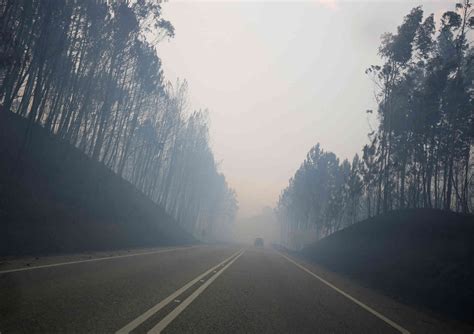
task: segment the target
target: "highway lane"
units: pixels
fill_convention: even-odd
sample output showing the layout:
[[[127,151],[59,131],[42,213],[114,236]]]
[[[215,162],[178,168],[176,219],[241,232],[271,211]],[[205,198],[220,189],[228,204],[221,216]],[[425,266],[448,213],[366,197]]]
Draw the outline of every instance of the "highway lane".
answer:
[[[0,333],[62,333],[66,332],[83,333],[106,333],[113,332],[164,298],[200,273],[234,253],[239,248],[234,246],[205,246],[194,248],[177,250],[169,252],[66,265],[4,274],[0,274]]]
[[[315,279],[286,259],[280,256],[273,250],[253,249],[248,250],[212,285],[212,289],[207,290],[164,330],[164,333],[401,333],[399,331],[348,299]]]
[[[422,317],[401,305],[404,312],[398,312],[392,303],[381,309],[368,292],[353,297],[352,290],[338,289],[339,281],[334,284],[314,274],[314,269],[268,248],[222,246],[204,246],[70,264],[23,271],[0,273],[0,333],[159,333],[391,333],[456,332],[457,328],[436,324],[436,320]],[[434,321],[428,327],[426,319]]]

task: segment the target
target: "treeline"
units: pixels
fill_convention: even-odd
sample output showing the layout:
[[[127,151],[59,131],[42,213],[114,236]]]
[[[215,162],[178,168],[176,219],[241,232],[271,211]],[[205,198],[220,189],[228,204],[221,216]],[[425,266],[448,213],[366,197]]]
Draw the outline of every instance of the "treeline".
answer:
[[[209,144],[206,112],[198,111],[188,115],[186,111],[187,86],[185,82],[166,83],[162,71],[162,65],[155,46],[161,39],[174,37],[174,29],[171,23],[162,18],[160,2],[149,0],[129,1],[57,0],[53,1],[33,0],[0,0],[0,100],[3,108],[27,118],[30,125],[39,124],[61,139],[70,143],[98,162],[103,164],[130,182],[174,216],[181,224],[198,237],[209,238],[217,230],[232,220],[237,208],[236,197],[220,173]],[[32,139],[29,130],[25,135],[25,147]]]
[[[370,66],[366,72],[375,84],[377,104],[378,128],[369,134],[369,143],[363,147],[361,156],[356,154],[352,162],[345,160],[341,163],[333,153],[325,152],[317,145],[309,151],[306,159],[280,196],[277,210],[286,242],[294,246],[304,242],[305,233],[312,229],[317,239],[361,219],[396,209],[411,208],[436,208],[467,213],[472,212],[473,204],[472,178],[473,174],[472,151],[474,132],[474,50],[468,41],[469,30],[474,28],[471,0],[466,0],[455,5],[455,10],[444,12],[437,28],[433,13],[424,19],[421,7],[416,7],[407,15],[395,34],[387,33],[383,35],[379,51],[382,64]]]

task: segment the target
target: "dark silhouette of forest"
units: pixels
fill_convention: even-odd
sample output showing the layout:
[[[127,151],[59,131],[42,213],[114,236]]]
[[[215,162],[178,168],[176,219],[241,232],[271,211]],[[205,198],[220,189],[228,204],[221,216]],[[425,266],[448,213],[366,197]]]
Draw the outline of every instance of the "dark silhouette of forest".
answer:
[[[61,156],[66,161],[70,151],[79,152],[95,163],[98,175],[104,168],[127,181],[172,217],[179,226],[198,239],[212,240],[226,234],[237,211],[237,198],[220,172],[209,143],[207,111],[187,112],[187,85],[185,81],[169,82],[164,78],[161,61],[155,49],[161,40],[174,37],[174,27],[162,17],[160,3],[150,0],[130,1],[82,1],[0,0],[0,97],[2,120],[16,129],[3,141],[16,140],[18,145],[3,146],[2,173],[2,221],[12,220],[11,206],[13,189],[24,187],[21,182],[30,171],[48,166],[53,170],[60,165]],[[318,144],[311,149],[303,163],[280,196],[276,211],[285,245],[296,248],[362,220],[398,209],[425,208],[448,210],[469,214],[473,210],[472,169],[474,50],[469,42],[469,35],[474,25],[471,0],[465,0],[445,12],[437,23],[433,14],[425,16],[421,7],[416,7],[406,16],[396,32],[383,34],[379,48],[380,64],[370,66],[365,72],[373,82],[378,109],[366,111],[377,116],[379,126],[368,134],[369,142],[350,162],[322,149]],[[55,139],[50,145],[57,165],[45,164],[47,152],[43,145],[45,160],[29,158],[36,143],[49,141],[49,136]],[[73,191],[73,177],[67,183]],[[49,177],[47,173],[37,177]]]
[[[3,160],[0,166],[0,201],[1,205],[0,218],[0,255],[68,253],[95,250],[108,250],[128,248],[164,246],[195,243],[195,239],[188,233],[161,207],[155,203],[131,184],[118,176],[105,166],[98,163],[70,144],[61,140],[39,125],[33,125],[30,130],[33,141],[24,149],[20,167],[15,162],[24,139],[24,134],[29,125],[27,120],[10,112],[2,111],[0,115],[0,154]]]
[[[21,179],[23,171],[43,167],[34,165],[27,165],[29,148],[37,140],[34,129],[39,126],[59,140],[76,148],[91,159],[132,184],[147,197],[159,205],[187,231],[199,239],[210,240],[227,231],[237,209],[236,196],[220,172],[210,147],[206,111],[187,112],[187,85],[185,81],[167,82],[163,75],[161,59],[157,56],[156,46],[161,40],[175,36],[172,24],[161,17],[161,5],[154,1],[84,1],[0,0],[0,99],[3,112],[16,114],[27,121],[17,155],[10,161],[3,160],[12,179]],[[4,185],[2,191],[5,196],[9,191]]]
[[[368,134],[369,143],[363,147],[361,155],[356,154],[351,162],[345,160],[341,162],[335,154],[323,150],[319,144],[313,147],[302,164],[281,194],[277,208],[278,217],[281,224],[283,241],[289,247],[297,248],[313,239],[306,237],[311,230],[317,240],[358,221],[398,209],[417,208],[432,208],[467,213],[472,212],[474,194],[472,190],[473,164],[472,156],[474,103],[474,50],[468,39],[474,20],[471,1],[465,0],[444,13],[437,24],[433,14],[424,17],[422,7],[416,7],[405,17],[395,33],[387,33],[382,36],[378,53],[382,63],[368,67],[366,73],[374,82],[377,111],[367,110],[367,113],[376,113],[379,126]]]

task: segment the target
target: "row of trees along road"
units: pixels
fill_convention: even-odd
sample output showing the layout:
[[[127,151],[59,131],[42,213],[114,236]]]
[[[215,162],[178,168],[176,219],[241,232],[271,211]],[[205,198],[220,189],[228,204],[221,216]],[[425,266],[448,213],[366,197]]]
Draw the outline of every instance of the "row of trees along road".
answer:
[[[359,220],[392,210],[407,208],[436,208],[467,213],[472,212],[473,206],[472,177],[473,173],[472,152],[474,129],[473,121],[474,103],[474,50],[467,39],[474,24],[473,10],[470,0],[455,5],[454,11],[445,11],[437,26],[433,14],[423,18],[422,7],[416,7],[406,16],[395,34],[387,33],[382,36],[379,52],[382,64],[370,66],[366,72],[373,81],[376,89],[378,128],[369,134],[369,143],[363,147],[361,157],[357,153],[351,163],[345,159],[342,163],[333,153],[323,151],[318,144],[310,150],[306,159],[281,194],[277,208],[283,238],[289,246],[298,247],[308,241],[305,236],[311,235],[313,240],[327,235]]]
[[[157,54],[155,46],[161,39],[174,37],[174,29],[171,23],[163,19],[159,2],[150,0],[120,1],[57,0],[53,1],[33,0],[0,0],[0,100],[4,108],[28,119],[29,125],[39,124],[63,140],[67,141],[133,184],[150,198],[161,205],[189,231],[197,236],[206,238],[233,220],[237,207],[235,195],[219,172],[209,144],[206,111],[198,111],[189,115],[186,111],[187,82],[165,83],[161,61]]]

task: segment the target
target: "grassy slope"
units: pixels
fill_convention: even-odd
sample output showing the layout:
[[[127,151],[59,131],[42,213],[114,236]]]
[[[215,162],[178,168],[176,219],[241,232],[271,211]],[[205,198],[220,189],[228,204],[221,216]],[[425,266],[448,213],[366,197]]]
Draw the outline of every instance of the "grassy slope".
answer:
[[[80,151],[56,138],[40,127],[34,127],[28,146],[18,162],[18,151],[23,141],[27,121],[9,112],[0,112],[0,255],[13,254],[72,252],[87,250],[101,250],[191,243],[195,241],[179,227],[176,222],[159,207],[128,183],[100,164],[90,159]]]
[[[350,277],[365,286],[376,289],[400,301],[432,310],[469,323],[474,323],[474,217],[438,210],[424,209],[398,211],[372,218],[353,225],[305,248],[302,255],[334,271]]]

